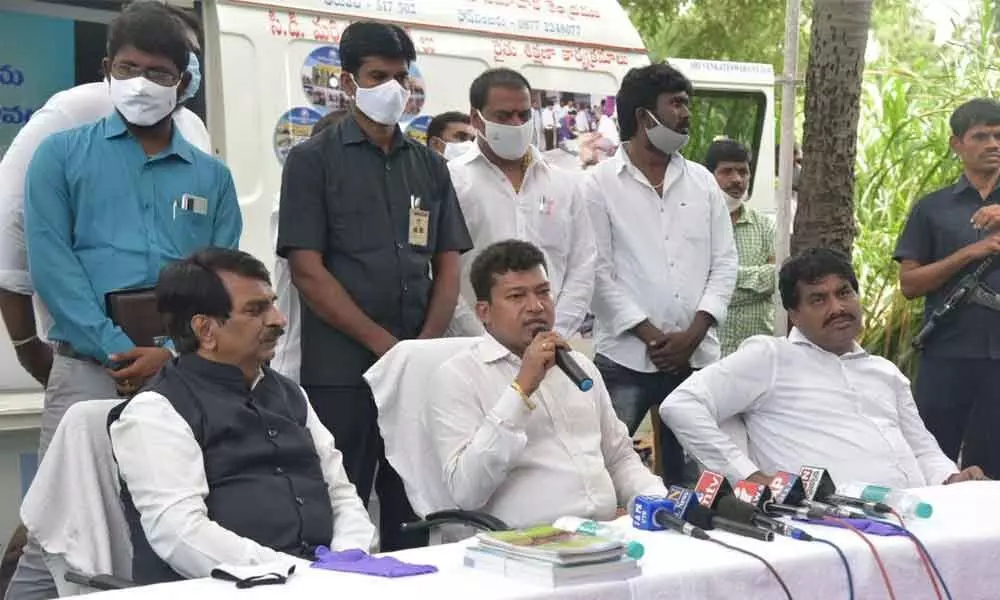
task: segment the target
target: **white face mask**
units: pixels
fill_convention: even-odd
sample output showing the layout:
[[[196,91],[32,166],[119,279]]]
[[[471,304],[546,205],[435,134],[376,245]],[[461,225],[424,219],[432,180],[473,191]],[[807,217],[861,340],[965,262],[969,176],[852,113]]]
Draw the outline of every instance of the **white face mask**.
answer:
[[[171,114],[177,105],[177,86],[168,87],[157,84],[141,76],[122,80],[110,77],[109,93],[113,104],[127,122],[134,125],[143,127],[155,125]]]
[[[748,192],[744,192],[742,196],[735,198],[728,193],[724,193],[726,201],[727,207],[730,213],[734,212],[740,208],[745,202],[748,198]]]
[[[656,122],[655,126],[646,129],[647,138],[655,147],[668,156],[678,151],[688,143],[689,135],[679,133],[663,125],[656,117],[653,113],[647,110],[647,114]]]
[[[530,119],[521,125],[516,126],[497,123],[486,120],[481,112],[477,110],[485,125],[485,134],[480,134],[494,153],[502,159],[511,161],[521,159],[528,151],[533,133],[533,123]]]
[[[410,91],[402,86],[399,82],[393,79],[371,88],[362,88],[352,75],[352,79],[356,85],[355,102],[359,110],[373,121],[385,125],[396,125],[403,113],[410,96]]]
[[[469,152],[475,148],[475,141],[469,140],[470,141],[458,142],[446,142],[445,145],[443,155],[446,160],[451,161]]]

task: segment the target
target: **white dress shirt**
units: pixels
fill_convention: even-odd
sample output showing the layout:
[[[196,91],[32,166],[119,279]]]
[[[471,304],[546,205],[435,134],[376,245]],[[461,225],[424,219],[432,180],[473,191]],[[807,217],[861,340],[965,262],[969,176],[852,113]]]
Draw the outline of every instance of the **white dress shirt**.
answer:
[[[958,470],[923,424],[911,394],[909,381],[891,361],[869,354],[859,347],[841,356],[825,351],[808,340],[797,328],[786,338],[755,336],[745,341],[735,353],[690,377],[661,403],[660,416],[690,453],[709,469],[721,472],[731,479],[741,479],[759,470],[770,475],[778,470],[797,472],[804,465],[826,468],[837,483],[855,481],[872,482],[899,489],[940,484]],[[747,428],[749,455],[744,454],[716,424],[735,415],[742,415]]]
[[[640,372],[657,372],[642,341],[628,331],[645,319],[667,333],[689,328],[697,311],[705,311],[721,324],[735,287],[738,268],[738,257],[729,215],[724,196],[713,176],[702,166],[675,154],[667,165],[662,196],[630,160],[623,145],[614,156],[592,168],[583,186],[597,243],[597,273],[593,303],[596,351],[625,367]],[[691,365],[699,369],[719,359],[720,347],[714,326],[692,356]]]
[[[551,522],[560,516],[576,516],[604,520],[614,519],[616,508],[640,494],[665,495],[662,481],[644,467],[634,450],[625,426],[616,416],[604,384],[594,364],[576,351],[573,356],[595,382],[589,392],[582,392],[557,368],[550,369],[532,397],[537,409],[530,411],[511,385],[520,368],[520,359],[489,335],[485,335],[468,350],[453,357],[434,373],[430,387],[441,392],[431,396],[424,414],[426,430],[431,433],[443,471],[444,483],[460,509],[487,511],[514,528]]]
[[[600,117],[598,127],[598,131],[604,139],[608,141],[611,145],[616,147],[620,145],[620,137],[618,129],[613,117],[603,114]]]
[[[548,274],[556,304],[555,330],[566,338],[575,334],[583,322],[589,309],[594,287],[595,245],[586,205],[579,196],[580,173],[568,171],[551,166],[536,148],[531,147],[532,161],[526,172],[520,192],[516,192],[504,173],[486,158],[477,146],[448,164],[453,184],[473,242],[473,249],[462,255],[461,293],[449,332],[461,336],[474,336],[483,334],[483,328],[473,310],[476,300],[469,277],[472,262],[485,248],[496,242],[512,238],[528,241],[539,247],[545,255]]]
[[[115,110],[109,95],[107,81],[81,85],[55,94],[41,107],[19,131],[0,162],[0,289],[23,295],[32,295],[34,291],[28,271],[26,246],[24,234],[24,191],[27,168],[38,146],[52,134],[94,122]],[[209,135],[204,124],[197,115],[184,107],[174,112],[174,123],[183,137],[194,146],[207,153],[212,153]],[[39,313],[43,333],[48,330],[51,320],[43,309]]]
[[[286,317],[287,323],[284,334],[279,340],[275,349],[275,356],[270,362],[270,367],[279,373],[298,383],[300,374],[301,360],[301,308],[299,294],[292,282],[290,267],[286,259],[277,256],[273,271],[275,291],[277,298],[276,304],[280,312]],[[276,198],[270,220],[272,247],[277,247],[280,198]]]
[[[221,564],[245,566],[285,560],[287,556],[224,528],[208,517],[205,500],[209,493],[202,452],[188,424],[165,397],[155,392],[142,392],[131,400],[117,421],[110,425],[110,436],[122,479],[127,483],[144,531],[152,549],[172,568],[186,578],[208,577],[212,569]],[[330,547],[335,550],[358,548],[368,551],[375,540],[375,530],[361,501],[343,469],[341,453],[336,449],[333,436],[319,421],[303,390],[302,397],[307,407],[306,427],[312,438],[328,488],[333,514],[333,529]]]
[[[552,106],[548,106],[542,109],[542,120],[541,124],[544,129],[555,129],[557,126],[557,119],[555,110]]]

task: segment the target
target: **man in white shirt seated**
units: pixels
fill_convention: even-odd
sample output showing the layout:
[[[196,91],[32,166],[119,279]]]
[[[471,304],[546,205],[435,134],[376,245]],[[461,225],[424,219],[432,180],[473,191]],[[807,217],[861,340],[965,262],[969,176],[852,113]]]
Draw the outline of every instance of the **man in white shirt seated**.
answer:
[[[156,287],[158,305],[180,357],[169,362],[141,393],[113,410],[109,417],[111,441],[123,484],[123,497],[134,549],[133,579],[141,584],[207,576],[218,564],[253,565],[280,559],[284,554],[310,559],[317,545],[370,550],[375,530],[343,468],[341,456],[329,431],[321,425],[301,387],[266,366],[286,323],[277,308],[266,267],[251,255],[237,250],[209,248],[163,269]]]
[[[535,243],[545,254],[556,310],[554,328],[561,336],[570,337],[577,332],[587,315],[594,287],[595,246],[586,206],[578,193],[580,174],[555,167],[531,142],[533,132],[530,83],[519,72],[505,68],[485,70],[470,86],[471,121],[479,136],[477,146],[448,163],[452,181],[475,247],[461,257],[462,275],[461,294],[449,331],[456,335],[473,336],[483,334],[483,329],[472,308],[477,298],[467,278],[471,265],[478,253],[491,244],[506,239],[521,239]]]
[[[868,354],[855,341],[860,331],[862,317],[858,299],[858,281],[846,255],[831,249],[808,249],[787,261],[778,273],[781,300],[794,326],[787,339],[759,335],[746,340],[735,353],[691,376],[662,402],[659,414],[689,452],[708,469],[723,473],[729,478],[768,482],[776,470],[797,471],[803,464],[827,468],[836,482],[869,481],[896,488],[919,487],[986,477],[978,466],[961,470],[944,454],[919,417],[907,378],[889,360]],[[717,425],[735,415],[742,415],[747,427],[749,457]]]
[[[561,516],[570,515],[604,520],[614,518],[617,509],[639,494],[664,495],[664,485],[639,462],[624,425],[615,415],[607,391],[595,365],[578,352],[571,355],[595,382],[588,392],[580,391],[561,370],[554,368],[556,347],[570,349],[564,339],[554,332],[554,303],[542,252],[527,241],[505,240],[484,249],[472,266],[471,278],[477,296],[476,311],[487,332],[467,351],[452,358],[433,374],[431,388],[439,391],[426,406],[425,428],[433,434],[445,484],[459,508],[488,512],[514,527],[548,523]]]

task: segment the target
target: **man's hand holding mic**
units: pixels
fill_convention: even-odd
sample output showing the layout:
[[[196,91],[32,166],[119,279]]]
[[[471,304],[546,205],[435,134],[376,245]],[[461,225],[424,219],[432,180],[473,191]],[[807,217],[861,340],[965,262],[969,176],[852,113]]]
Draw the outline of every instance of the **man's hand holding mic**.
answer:
[[[544,331],[537,334],[523,353],[521,368],[515,380],[518,385],[526,396],[530,396],[535,392],[547,373],[556,363],[556,348],[562,348],[569,351],[570,345],[554,331]]]

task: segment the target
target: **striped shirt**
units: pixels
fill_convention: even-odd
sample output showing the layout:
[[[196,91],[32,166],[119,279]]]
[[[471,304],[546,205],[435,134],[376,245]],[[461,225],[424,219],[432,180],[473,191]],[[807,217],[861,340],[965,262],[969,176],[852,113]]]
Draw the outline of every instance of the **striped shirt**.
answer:
[[[774,261],[775,225],[771,219],[743,205],[740,215],[734,224],[734,236],[739,259],[739,266],[735,291],[730,302],[727,317],[719,329],[722,357],[734,352],[745,339],[755,335],[773,335],[774,319],[774,306],[773,299],[777,271]]]

